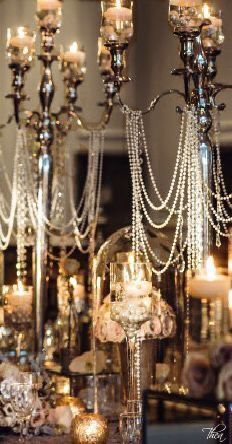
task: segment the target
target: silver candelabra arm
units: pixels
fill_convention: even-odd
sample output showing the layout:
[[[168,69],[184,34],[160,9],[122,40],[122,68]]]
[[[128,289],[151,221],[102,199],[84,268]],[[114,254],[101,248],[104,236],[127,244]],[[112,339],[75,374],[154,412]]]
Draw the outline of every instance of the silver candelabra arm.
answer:
[[[142,110],[142,115],[145,115],[149,113],[155,109],[158,104],[162,99],[163,98],[170,95],[177,95],[183,98],[185,98],[185,94],[180,91],[176,89],[168,89],[170,90],[166,90],[160,94],[159,94],[152,100],[150,104],[146,109]],[[124,104],[119,94],[117,94],[117,98],[120,106],[121,108],[126,110],[129,107],[125,104]]]

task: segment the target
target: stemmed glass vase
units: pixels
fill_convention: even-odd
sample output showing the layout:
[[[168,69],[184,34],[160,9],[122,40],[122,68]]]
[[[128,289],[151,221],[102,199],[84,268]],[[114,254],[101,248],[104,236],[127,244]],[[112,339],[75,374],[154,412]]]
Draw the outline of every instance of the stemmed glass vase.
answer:
[[[24,382],[22,383],[13,383],[11,386],[11,404],[14,411],[20,423],[20,435],[19,442],[23,443],[26,442],[27,437],[28,425],[34,409],[35,408],[36,400],[37,393],[35,385],[31,383]],[[26,437],[24,437],[24,426],[26,430]]]
[[[140,397],[140,366],[136,365],[137,355],[140,349],[137,341],[138,333],[142,324],[151,319],[152,313],[152,301],[151,297],[152,291],[152,273],[151,264],[147,262],[139,262],[135,260],[135,257],[131,256],[131,260],[127,262],[119,262],[111,263],[110,268],[111,308],[111,319],[121,325],[125,331],[128,347],[128,363],[129,373],[128,377],[129,381],[128,400],[127,410],[130,415],[136,419],[138,416]],[[132,429],[136,431],[135,425]]]

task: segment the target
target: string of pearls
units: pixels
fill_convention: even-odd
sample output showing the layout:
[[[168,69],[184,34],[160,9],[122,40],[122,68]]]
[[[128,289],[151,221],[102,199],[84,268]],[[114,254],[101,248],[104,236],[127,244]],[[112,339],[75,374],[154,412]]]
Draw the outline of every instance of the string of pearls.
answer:
[[[57,235],[63,240],[70,237],[75,239],[75,244],[82,252],[87,253],[91,249],[97,223],[99,212],[102,177],[104,142],[104,132],[95,130],[89,133],[88,166],[86,180],[78,208],[75,204],[73,181],[71,175],[68,176],[67,187],[66,191],[66,175],[65,168],[66,162],[71,165],[71,157],[67,149],[59,144],[55,144],[53,149],[54,163],[54,174],[51,211],[51,221],[42,214],[42,221],[44,222],[46,231],[49,236]],[[7,249],[15,228],[17,232],[17,244],[18,258],[17,263],[18,275],[23,276],[25,269],[25,260],[28,228],[37,229],[39,219],[40,217],[37,205],[37,193],[38,173],[37,162],[35,155],[37,148],[30,132],[20,128],[17,133],[16,149],[14,160],[12,185],[3,161],[2,169],[6,184],[11,196],[11,202],[9,203],[2,190],[0,192],[0,246],[1,250]],[[72,215],[70,220],[66,221],[64,208],[66,204],[70,206]],[[67,257],[72,253],[73,248],[67,253]]]
[[[214,117],[215,150],[216,156],[213,165],[213,175],[215,191],[209,187],[209,183],[204,176],[204,169],[200,151],[198,116],[194,107],[184,109],[182,114],[179,139],[175,167],[167,196],[163,198],[158,188],[154,175],[145,134],[142,111],[132,110],[126,105],[122,105],[121,108],[126,117],[126,127],[128,154],[132,181],[132,250],[137,254],[142,251],[146,259],[152,261],[154,273],[159,276],[165,272],[172,265],[177,264],[182,271],[185,267],[184,253],[187,252],[187,267],[194,270],[202,268],[205,228],[207,224],[215,229],[217,234],[217,245],[220,245],[220,236],[229,236],[226,225],[232,221],[225,206],[224,201],[232,209],[231,196],[226,191],[222,170],[220,152],[218,120]],[[148,235],[149,227],[158,230],[162,230],[169,225],[174,218],[175,229],[169,254],[166,260],[162,260],[154,249]],[[148,171],[151,187],[152,197],[144,180],[144,171]],[[216,207],[213,203],[212,197],[216,198]],[[164,217],[160,223],[160,215]]]

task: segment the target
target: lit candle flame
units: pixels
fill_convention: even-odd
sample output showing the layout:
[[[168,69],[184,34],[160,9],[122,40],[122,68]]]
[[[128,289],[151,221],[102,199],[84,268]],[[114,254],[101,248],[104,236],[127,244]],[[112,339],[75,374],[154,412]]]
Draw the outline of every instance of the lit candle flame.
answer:
[[[121,0],[116,0],[116,8],[121,8]]]
[[[78,283],[77,284],[77,279],[74,277],[70,277],[70,280],[69,281],[71,286],[72,284],[73,288],[77,287]]]
[[[13,284],[13,291],[19,296],[23,296],[25,294],[25,290],[23,282],[19,279],[18,278],[16,286],[15,284],[14,286]]]
[[[25,36],[25,32],[23,27],[18,27],[17,30],[19,38],[24,38]]]
[[[78,43],[77,42],[73,42],[71,46],[70,47],[70,52],[72,53],[76,53],[78,49]]]
[[[206,264],[206,271],[207,279],[211,281],[215,279],[216,273],[216,269],[213,256],[209,256],[207,259]]]
[[[210,17],[210,9],[207,3],[206,2],[203,6],[203,16],[205,19],[209,19]]]

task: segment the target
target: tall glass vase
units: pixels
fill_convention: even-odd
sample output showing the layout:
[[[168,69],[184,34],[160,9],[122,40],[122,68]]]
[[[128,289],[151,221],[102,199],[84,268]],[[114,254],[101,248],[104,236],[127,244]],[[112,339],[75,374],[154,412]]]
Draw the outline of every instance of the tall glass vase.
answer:
[[[141,400],[141,346],[138,334],[140,328],[142,324],[151,319],[152,311],[152,301],[151,297],[152,291],[152,275],[151,264],[147,262],[137,262],[132,252],[129,262],[116,262],[110,264],[110,279],[111,301],[111,319],[122,326],[126,335],[128,363],[128,391],[127,408],[121,423],[122,438],[123,444],[138,442],[139,444],[141,437],[141,410],[140,406]],[[128,424],[127,432],[125,432],[125,424]]]

